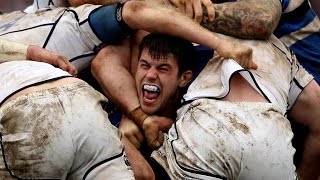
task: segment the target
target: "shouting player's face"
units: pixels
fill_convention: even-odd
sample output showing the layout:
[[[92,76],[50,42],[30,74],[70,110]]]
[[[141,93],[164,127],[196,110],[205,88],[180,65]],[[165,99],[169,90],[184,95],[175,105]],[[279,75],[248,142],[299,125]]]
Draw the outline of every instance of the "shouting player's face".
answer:
[[[186,84],[185,81],[184,75],[179,76],[179,68],[177,62],[172,55],[167,56],[167,58],[160,57],[159,59],[154,59],[149,55],[148,50],[144,49],[141,54],[138,64],[137,70],[135,78],[136,82],[137,90],[141,107],[145,113],[150,114],[157,114],[166,111],[166,108],[176,108],[174,105],[177,98],[178,93],[178,89]]]

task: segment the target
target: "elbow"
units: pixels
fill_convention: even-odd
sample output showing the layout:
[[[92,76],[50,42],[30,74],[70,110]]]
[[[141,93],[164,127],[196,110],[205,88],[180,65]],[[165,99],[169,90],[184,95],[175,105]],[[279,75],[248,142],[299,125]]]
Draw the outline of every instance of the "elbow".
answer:
[[[94,77],[100,79],[98,78],[102,75],[100,74],[105,74],[110,71],[111,71],[120,66],[122,66],[122,64],[119,64],[121,57],[125,55],[124,48],[120,49],[122,48],[117,46],[109,45],[104,47],[98,52],[98,53],[91,63],[91,72]]]
[[[95,57],[91,63],[91,72],[95,79],[96,77],[97,79],[97,75],[100,70],[102,66],[102,63],[101,58]]]
[[[123,19],[130,28],[135,29],[140,29],[139,24],[140,24],[139,20],[142,18],[140,18],[143,14],[147,14],[145,13],[144,13],[147,7],[145,3],[142,1],[129,1],[124,4],[123,12],[122,10],[122,15]]]
[[[100,76],[99,75],[102,71],[106,71],[106,68],[108,68],[107,62],[108,63],[107,59],[108,55],[112,50],[112,46],[107,46],[100,50],[94,59],[92,60],[91,65],[91,72],[95,79],[96,78],[98,80]]]
[[[250,25],[252,30],[253,31],[249,34],[252,34],[254,38],[259,39],[266,39],[272,35],[277,26],[278,22],[279,21],[275,22],[271,17],[269,20],[265,19],[257,20]]]
[[[258,27],[258,32],[255,33],[259,34],[261,39],[263,39],[267,38],[271,35],[272,35],[279,23],[281,15],[281,8],[279,11],[279,9],[275,11],[272,11],[272,13],[271,13],[266,10],[265,11],[261,11],[261,14],[259,14],[260,18],[256,18],[258,19],[253,23]]]

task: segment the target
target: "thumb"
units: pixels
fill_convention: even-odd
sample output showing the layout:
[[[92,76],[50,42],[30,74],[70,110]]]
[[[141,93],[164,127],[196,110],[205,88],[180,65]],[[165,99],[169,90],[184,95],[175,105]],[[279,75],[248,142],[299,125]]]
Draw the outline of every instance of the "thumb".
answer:
[[[255,70],[258,69],[258,65],[254,62],[252,62],[250,66],[250,68]]]

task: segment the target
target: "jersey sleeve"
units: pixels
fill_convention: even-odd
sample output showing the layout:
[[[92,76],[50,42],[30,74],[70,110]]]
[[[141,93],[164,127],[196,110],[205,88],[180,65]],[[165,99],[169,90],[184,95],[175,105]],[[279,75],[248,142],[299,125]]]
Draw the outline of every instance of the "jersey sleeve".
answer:
[[[0,39],[0,63],[16,60],[25,60],[27,56],[27,50],[29,46],[24,44],[14,42],[3,39]]]

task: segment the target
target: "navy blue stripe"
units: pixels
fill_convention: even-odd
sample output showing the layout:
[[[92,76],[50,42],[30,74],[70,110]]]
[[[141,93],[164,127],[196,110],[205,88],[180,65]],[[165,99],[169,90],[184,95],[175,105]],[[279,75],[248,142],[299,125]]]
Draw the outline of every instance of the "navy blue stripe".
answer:
[[[285,11],[289,4],[289,1],[291,0],[281,0],[283,1],[280,0],[282,7],[282,11]]]
[[[74,15],[77,22],[79,22],[79,18],[77,13],[75,13],[77,12],[71,9],[66,9],[67,12],[72,12]]]
[[[175,121],[174,126],[175,130],[177,134],[177,138],[172,140],[171,143],[171,148],[174,155],[175,160],[178,166],[185,171],[192,173],[197,174],[213,177],[218,178],[223,180],[227,180],[227,178],[225,177],[219,176],[221,175],[217,175],[210,173],[201,171],[197,171],[186,168],[179,164],[179,162],[177,160],[176,154],[174,150],[173,145],[174,141],[178,140],[179,139],[179,135],[176,127],[176,123]]]
[[[289,47],[295,52],[295,54],[305,58],[306,59],[310,59],[307,61],[310,61],[315,64],[320,64],[320,46],[314,45],[317,44],[320,42],[320,33],[319,31],[306,37],[305,38],[298,41]]]
[[[48,6],[53,5],[55,5],[52,0],[49,0],[48,2]]]
[[[307,1],[303,2],[298,8],[288,13],[282,14],[279,24],[274,33],[278,38],[284,37],[283,36],[299,30],[311,23],[315,18],[316,16],[315,12],[311,9]]]
[[[10,94],[0,102],[0,106],[8,99],[15,94],[23,90],[32,86],[36,86],[39,85],[49,82],[56,80],[62,79],[68,77],[72,77],[71,75],[69,76],[62,76],[46,80],[31,84],[27,86],[21,88],[17,90]]]
[[[93,56],[97,55],[95,54],[97,53],[88,53],[90,54],[86,54],[78,56],[77,56],[69,60],[71,62],[78,60],[82,58]]]
[[[79,23],[80,26],[89,21],[87,20],[89,19],[87,19],[83,20],[83,21]]]
[[[298,59],[300,64],[311,74],[312,74],[317,82],[320,83],[320,46],[315,45],[315,44],[319,44],[320,40],[320,33],[319,31],[297,42],[291,46],[289,47],[295,52],[297,59]]]
[[[42,24],[37,26],[31,27],[24,29],[13,31],[2,34],[0,34],[0,36],[2,36],[13,33],[20,32],[32,29],[44,26],[54,25],[54,23],[49,23],[45,24]]]
[[[285,55],[287,60],[288,60],[291,65],[292,63],[291,59],[287,56],[285,52],[273,43],[272,44],[272,45]]]
[[[303,90],[304,89],[303,86],[301,86],[299,82],[298,82],[296,78],[293,79],[295,80],[293,80],[299,89]]]
[[[236,74],[240,72],[247,72],[250,76],[254,83],[254,84],[260,92],[265,99],[270,103],[272,103],[268,97],[262,90],[255,78],[254,79],[253,73],[245,69],[241,69],[243,70],[238,70],[232,73],[232,75],[231,75],[229,80],[232,79],[232,77]],[[221,98],[213,97],[204,97],[198,98],[194,100],[190,100],[186,101],[183,99],[182,100],[181,106],[182,105],[188,104],[198,99],[211,99],[220,100],[224,98],[229,94],[230,90],[230,87],[229,90],[226,96],[220,97]],[[231,82],[229,81],[229,88]]]
[[[120,157],[124,154],[124,150],[123,148],[120,154],[119,152],[119,154],[104,160],[94,165],[86,171],[83,177],[83,180],[85,180],[89,173],[97,167],[105,163]]]
[[[52,26],[50,33],[49,31],[49,35],[48,35],[46,40],[45,41],[44,45],[41,47],[46,48],[47,45],[55,29],[55,28],[60,20],[63,16],[66,11],[66,9],[55,22],[53,25],[53,28]]]

